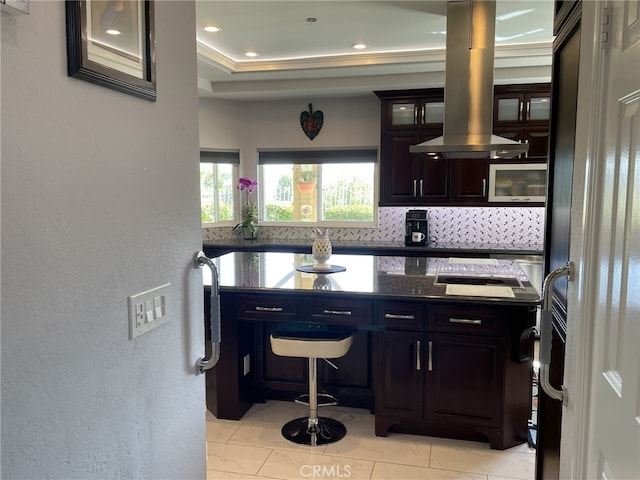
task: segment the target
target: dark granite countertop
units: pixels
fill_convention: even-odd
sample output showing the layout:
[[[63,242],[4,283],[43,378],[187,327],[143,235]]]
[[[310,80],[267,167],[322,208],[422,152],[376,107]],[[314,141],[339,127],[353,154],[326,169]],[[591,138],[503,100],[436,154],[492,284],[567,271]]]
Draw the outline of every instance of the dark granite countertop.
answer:
[[[319,293],[329,291],[337,294],[362,295],[374,297],[491,303],[502,303],[526,305],[539,304],[539,295],[517,262],[506,259],[490,259],[352,255],[335,254],[329,260],[329,264],[347,268],[339,273],[306,273],[299,271],[295,267],[313,264],[313,257],[309,254],[277,252],[236,252],[223,255],[215,259],[219,272],[220,291],[252,292],[269,291]],[[442,274],[488,279],[490,283],[500,278],[514,279],[518,285],[512,288],[494,284],[488,289],[470,285],[456,285],[450,286],[440,283]],[[209,272],[204,268],[204,285],[210,285],[211,281]]]
[[[348,241],[331,239],[333,252],[337,254],[354,254],[416,256],[446,256],[453,255],[478,256],[486,256],[499,254],[524,256],[533,255],[543,255],[543,246],[539,244],[510,244],[488,243],[430,243],[424,246],[405,246],[403,241]],[[235,251],[242,252],[253,252],[266,251],[277,252],[310,253],[313,240],[262,239],[252,240],[235,239],[223,240],[211,240],[204,242],[203,246],[206,253],[211,256],[216,256],[223,253]]]

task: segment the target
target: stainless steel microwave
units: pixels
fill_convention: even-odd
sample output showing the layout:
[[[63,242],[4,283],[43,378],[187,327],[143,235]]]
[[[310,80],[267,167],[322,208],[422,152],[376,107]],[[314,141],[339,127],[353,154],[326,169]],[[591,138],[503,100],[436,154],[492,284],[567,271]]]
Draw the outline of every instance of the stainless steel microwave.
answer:
[[[545,202],[546,192],[546,173],[547,167],[546,163],[520,163],[516,164],[495,163],[489,165],[489,181],[488,202]]]

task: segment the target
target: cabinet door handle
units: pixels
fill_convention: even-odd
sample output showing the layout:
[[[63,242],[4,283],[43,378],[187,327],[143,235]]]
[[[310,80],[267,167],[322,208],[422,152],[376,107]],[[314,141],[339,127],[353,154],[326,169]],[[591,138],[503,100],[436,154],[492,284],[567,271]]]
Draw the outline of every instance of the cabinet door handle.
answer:
[[[528,158],[528,148],[524,153],[524,158]],[[525,139],[525,143],[528,144],[529,144],[529,140],[527,139]]]
[[[418,123],[418,106],[416,105],[414,105],[414,125],[417,125]]]
[[[519,105],[519,121],[523,121],[524,119],[523,112],[524,102],[520,102]]]
[[[384,316],[385,319],[390,319],[411,320],[415,320],[415,315],[411,314],[408,315],[400,314],[385,313]]]
[[[420,179],[419,184],[420,197],[424,196],[423,195],[423,179]]]
[[[527,101],[526,104],[526,108],[525,113],[527,122],[529,119],[530,121],[530,105],[531,105],[530,101]]]
[[[421,341],[417,339],[416,344],[416,370],[419,371],[421,370]]]
[[[432,349],[432,341],[429,341],[428,344],[428,371],[432,371],[433,369]]]
[[[462,324],[466,324],[481,325],[482,321],[481,319],[470,319],[458,318],[450,317],[449,320],[450,323]]]
[[[324,309],[322,314],[331,315],[340,315],[351,316],[353,312],[346,310],[330,310]]]
[[[482,196],[484,197],[486,196],[486,192],[487,182],[486,178],[483,178],[482,181]]]
[[[413,181],[413,197],[417,197],[417,181],[415,178]]]
[[[426,119],[426,107],[424,106],[422,106],[420,110],[421,111],[420,118],[420,124],[423,124],[424,126]]]
[[[255,309],[256,311],[271,312],[279,312],[283,311],[283,307],[268,307],[256,306]]]

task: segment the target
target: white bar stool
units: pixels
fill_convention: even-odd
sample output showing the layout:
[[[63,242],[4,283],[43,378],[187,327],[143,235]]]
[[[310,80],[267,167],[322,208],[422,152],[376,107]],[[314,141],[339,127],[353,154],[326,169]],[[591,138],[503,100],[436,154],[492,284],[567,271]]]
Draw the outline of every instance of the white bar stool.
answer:
[[[285,424],[282,428],[282,435],[289,440],[298,444],[314,446],[332,443],[342,439],[346,434],[346,427],[339,421],[326,417],[318,417],[317,368],[317,359],[340,358],[348,352],[352,343],[352,331],[341,328],[330,329],[325,327],[317,330],[312,329],[296,331],[276,332],[270,336],[271,347],[274,354],[280,356],[308,358],[309,378],[309,416],[294,419]],[[325,394],[319,394],[334,400],[322,405],[336,405],[335,397]],[[307,403],[296,399],[298,403]]]

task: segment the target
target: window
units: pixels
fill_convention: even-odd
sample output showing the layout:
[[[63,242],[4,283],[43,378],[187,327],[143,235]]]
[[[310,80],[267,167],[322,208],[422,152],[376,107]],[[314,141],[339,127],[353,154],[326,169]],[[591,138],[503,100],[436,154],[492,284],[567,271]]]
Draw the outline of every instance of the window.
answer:
[[[376,199],[375,178],[377,155],[377,149],[286,151],[259,151],[258,161],[260,170],[260,222],[287,223],[309,222],[320,223],[372,224],[375,219],[375,205]]]
[[[200,182],[201,204],[201,219],[204,224],[234,221],[234,204],[235,186],[237,182],[239,158],[239,151],[201,150],[200,155]]]

